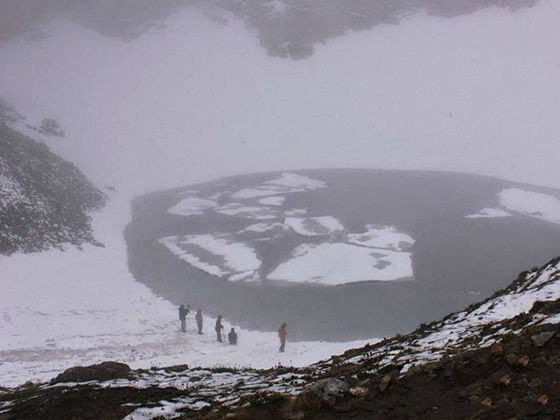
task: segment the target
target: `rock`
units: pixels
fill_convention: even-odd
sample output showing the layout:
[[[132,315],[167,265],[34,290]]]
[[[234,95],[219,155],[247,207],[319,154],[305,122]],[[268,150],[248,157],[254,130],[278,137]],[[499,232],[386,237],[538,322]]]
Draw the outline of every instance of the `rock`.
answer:
[[[127,377],[130,372],[130,368],[128,365],[121,363],[108,361],[96,365],[72,367],[66,370],[55,378],[51,383],[76,382],[85,382],[95,380],[107,380]]]
[[[503,375],[499,380],[499,381],[502,385],[507,386],[509,385],[511,381],[511,377],[508,375]]]
[[[506,357],[506,359],[507,363],[513,366],[517,365],[518,364],[519,356],[515,353],[508,353]]]
[[[315,395],[322,399],[324,401],[332,405],[335,403],[337,397],[341,396],[348,390],[349,386],[347,383],[337,378],[325,378],[312,383],[305,388],[305,391]]]
[[[503,354],[503,344],[499,342],[496,342],[491,346],[490,351],[492,355],[499,355]]]
[[[542,394],[537,400],[538,403],[544,406],[545,405],[547,405],[549,400],[548,396],[546,394]]]
[[[524,367],[528,366],[528,365],[530,361],[529,357],[526,355],[525,355],[518,359],[518,363],[522,366]]]
[[[349,393],[354,396],[359,398],[363,398],[367,395],[369,391],[367,388],[361,387],[353,387],[349,389]]]
[[[392,377],[388,375],[385,375],[382,379],[379,385],[379,388],[380,392],[384,392],[386,390],[390,383],[392,379]]]
[[[530,337],[532,342],[535,346],[540,347],[544,346],[551,338],[553,338],[556,333],[555,331],[545,331],[538,334],[533,335]]]

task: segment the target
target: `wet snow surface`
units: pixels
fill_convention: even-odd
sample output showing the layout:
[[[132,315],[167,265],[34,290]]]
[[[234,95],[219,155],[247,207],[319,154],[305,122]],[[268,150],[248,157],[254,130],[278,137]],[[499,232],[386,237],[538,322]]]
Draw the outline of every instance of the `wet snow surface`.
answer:
[[[133,203],[133,220],[126,232],[130,253],[130,267],[135,277],[160,295],[175,303],[188,302],[216,315],[222,313],[239,325],[260,330],[276,330],[282,321],[288,322],[292,339],[342,341],[384,336],[412,329],[420,322],[426,322],[464,307],[506,285],[507,280],[527,267],[543,263],[556,255],[560,241],[560,225],[554,222],[554,204],[560,197],[558,191],[483,177],[444,173],[352,170],[303,170],[242,175],[140,196]],[[536,208],[521,208],[524,199]],[[513,201],[511,190],[524,195]],[[184,212],[169,211],[183,205]]]

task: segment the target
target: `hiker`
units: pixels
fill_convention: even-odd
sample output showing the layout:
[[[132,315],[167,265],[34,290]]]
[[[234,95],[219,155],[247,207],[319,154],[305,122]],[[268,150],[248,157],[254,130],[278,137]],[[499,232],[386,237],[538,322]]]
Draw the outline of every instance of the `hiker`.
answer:
[[[229,344],[232,345],[236,345],[237,343],[237,337],[238,339],[237,333],[236,333],[234,328],[231,328],[231,330],[228,335]]]
[[[185,307],[182,303],[179,307],[178,314],[179,312],[179,318],[181,322],[181,330],[182,332],[186,332],[186,317],[189,312],[189,306]]]
[[[199,308],[196,313],[195,318],[197,323],[198,329],[198,334],[201,335],[204,333],[202,332],[203,326],[203,319],[201,309]]]
[[[222,315],[219,315],[216,321],[215,328],[215,329],[217,336],[217,341],[221,343],[222,341],[223,343],[221,331],[224,327],[223,328],[222,321]]]
[[[280,344],[279,352],[283,352],[285,351],[286,339],[287,334],[286,329],[287,324],[284,321],[278,331],[278,333],[280,340],[281,346]]]

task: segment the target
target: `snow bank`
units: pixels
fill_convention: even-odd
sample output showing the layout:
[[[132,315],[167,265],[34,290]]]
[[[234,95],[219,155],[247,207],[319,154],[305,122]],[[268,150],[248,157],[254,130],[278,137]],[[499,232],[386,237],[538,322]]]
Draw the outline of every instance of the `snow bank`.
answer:
[[[501,205],[509,210],[520,213],[526,216],[533,217],[553,223],[560,223],[560,199],[549,195],[514,188],[502,190],[499,195]]]
[[[294,251],[293,258],[277,267],[267,278],[271,280],[277,280],[293,282],[314,282],[327,285],[337,285],[362,281],[388,281],[412,277],[412,270],[411,253],[397,252],[391,250],[373,249],[342,243],[324,243],[316,246],[307,244],[299,247]]]

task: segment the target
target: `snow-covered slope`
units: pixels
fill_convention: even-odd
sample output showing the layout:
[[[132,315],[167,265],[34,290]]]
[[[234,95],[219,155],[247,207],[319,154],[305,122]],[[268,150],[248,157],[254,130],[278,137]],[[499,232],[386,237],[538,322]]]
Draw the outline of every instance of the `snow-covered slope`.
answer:
[[[94,241],[88,212],[105,205],[105,196],[90,183],[72,163],[63,160],[51,152],[44,143],[38,143],[9,127],[5,122],[10,123],[19,120],[17,114],[8,114],[9,108],[3,109],[0,103],[0,254],[10,254],[17,251],[30,252],[42,250],[68,243],[76,245]]]

